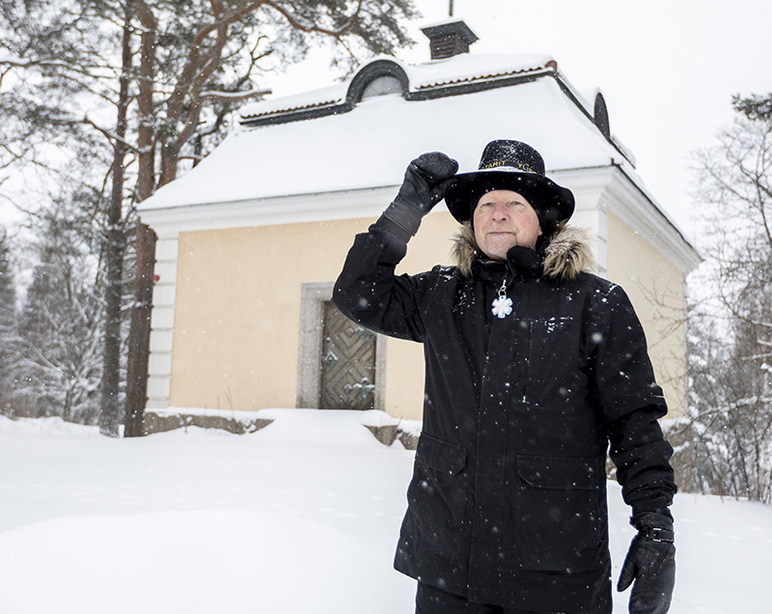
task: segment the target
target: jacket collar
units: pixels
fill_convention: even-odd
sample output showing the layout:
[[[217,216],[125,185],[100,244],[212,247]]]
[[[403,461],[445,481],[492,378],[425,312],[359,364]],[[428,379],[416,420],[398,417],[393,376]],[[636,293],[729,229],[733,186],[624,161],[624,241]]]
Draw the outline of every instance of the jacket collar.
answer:
[[[589,235],[584,229],[567,226],[562,229],[547,243],[536,252],[527,248],[518,247],[511,249],[508,255],[508,266],[516,273],[525,277],[536,278],[541,277],[559,280],[568,280],[576,278],[580,273],[590,272],[594,264]],[[468,277],[482,274],[482,270],[490,268],[492,263],[498,262],[500,267],[507,266],[501,261],[494,261],[486,257],[478,248],[471,227],[465,225],[456,238],[453,250],[456,263],[463,275]]]

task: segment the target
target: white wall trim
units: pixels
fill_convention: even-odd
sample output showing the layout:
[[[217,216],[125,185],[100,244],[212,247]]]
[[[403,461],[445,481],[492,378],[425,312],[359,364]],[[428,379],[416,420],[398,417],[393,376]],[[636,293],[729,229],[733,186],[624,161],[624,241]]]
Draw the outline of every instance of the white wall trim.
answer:
[[[164,409],[170,407],[170,393],[177,277],[179,250],[179,233],[166,233],[159,236],[156,248],[156,259],[155,272],[158,277],[153,289],[153,305],[151,317],[150,354],[148,368],[147,409]]]

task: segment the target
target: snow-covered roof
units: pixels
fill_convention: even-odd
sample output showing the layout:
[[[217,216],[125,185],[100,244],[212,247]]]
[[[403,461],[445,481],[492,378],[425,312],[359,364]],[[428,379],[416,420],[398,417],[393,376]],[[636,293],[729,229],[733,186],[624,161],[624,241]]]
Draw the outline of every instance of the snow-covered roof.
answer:
[[[160,190],[139,207],[144,210],[397,185],[410,158],[426,151],[441,150],[459,160],[461,171],[475,170],[484,145],[492,139],[507,138],[526,141],[541,151],[549,171],[620,164],[635,178],[631,155],[612,136],[604,135],[593,120],[591,105],[561,76],[552,57],[536,55],[488,56],[464,55],[413,66],[382,57],[367,64],[348,82],[301,95],[246,105],[241,114],[246,126],[255,119],[270,117],[273,122],[237,130],[193,170]],[[406,82],[403,92],[351,101],[352,84],[370,67],[387,65]],[[333,107],[306,121],[287,121],[304,117],[297,110]]]

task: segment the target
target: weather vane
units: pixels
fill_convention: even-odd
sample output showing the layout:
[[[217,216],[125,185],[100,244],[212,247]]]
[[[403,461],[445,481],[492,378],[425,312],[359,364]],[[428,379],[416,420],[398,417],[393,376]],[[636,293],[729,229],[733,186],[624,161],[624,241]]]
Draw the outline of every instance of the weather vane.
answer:
[[[452,17],[453,15],[453,7],[454,3],[453,0],[449,0],[449,17]]]

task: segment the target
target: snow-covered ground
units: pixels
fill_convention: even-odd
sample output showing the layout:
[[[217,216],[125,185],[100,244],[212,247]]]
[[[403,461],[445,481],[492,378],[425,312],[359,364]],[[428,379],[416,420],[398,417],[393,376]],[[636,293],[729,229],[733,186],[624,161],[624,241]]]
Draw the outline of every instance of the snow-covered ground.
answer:
[[[361,423],[379,418],[371,413],[307,410],[270,410],[263,413],[276,421],[259,432],[242,436],[198,429],[181,430],[137,439],[106,439],[93,428],[73,425],[55,419],[13,421],[0,416],[0,614],[228,613],[392,614],[412,612],[414,583],[390,567],[414,456],[397,442],[389,448],[379,443]],[[678,576],[672,614],[769,614],[772,610],[772,507],[711,497],[679,494],[673,509],[677,520]],[[610,484],[611,542],[616,576],[632,533],[617,485]],[[616,612],[626,612],[626,595],[616,596]]]

